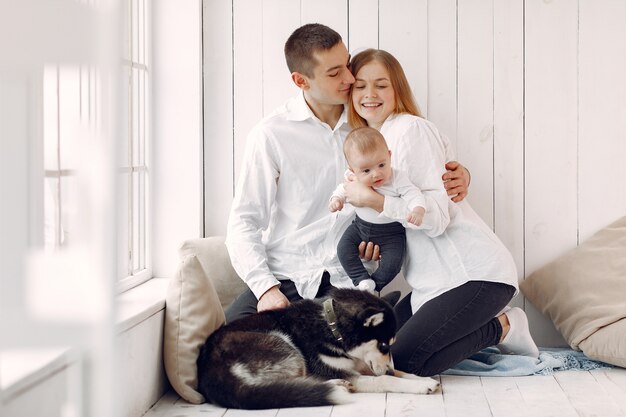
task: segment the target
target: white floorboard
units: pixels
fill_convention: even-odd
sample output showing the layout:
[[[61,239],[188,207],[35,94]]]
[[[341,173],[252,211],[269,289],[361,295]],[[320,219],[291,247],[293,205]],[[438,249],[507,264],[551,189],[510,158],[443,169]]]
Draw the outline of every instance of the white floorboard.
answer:
[[[626,417],[626,368],[607,368],[588,371],[561,371],[548,376],[504,377],[481,378],[444,375],[440,377],[441,390],[432,395],[392,394],[354,394],[355,402],[341,406],[246,411],[220,408],[208,404],[196,405],[189,404],[171,392],[166,394],[144,417],[408,417],[412,416],[431,417]]]

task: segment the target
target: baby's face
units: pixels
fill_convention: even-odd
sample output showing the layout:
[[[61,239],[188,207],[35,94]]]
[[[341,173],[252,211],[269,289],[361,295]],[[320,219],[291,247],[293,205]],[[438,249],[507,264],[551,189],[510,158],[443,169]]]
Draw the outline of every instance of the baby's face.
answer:
[[[390,161],[391,152],[383,146],[378,146],[374,151],[364,154],[360,153],[353,149],[348,161],[350,168],[355,175],[358,181],[368,186],[376,188],[385,184],[391,177],[392,173]]]

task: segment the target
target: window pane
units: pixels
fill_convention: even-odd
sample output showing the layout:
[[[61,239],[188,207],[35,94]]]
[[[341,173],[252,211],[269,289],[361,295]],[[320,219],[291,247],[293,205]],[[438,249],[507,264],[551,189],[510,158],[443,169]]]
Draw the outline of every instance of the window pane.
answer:
[[[90,68],[90,105],[91,125],[97,129],[102,127],[98,124],[101,119],[99,115],[99,108],[98,104],[100,103],[100,81],[99,72],[94,68]]]
[[[145,150],[146,128],[145,113],[146,115],[146,101],[145,84],[146,74],[144,70],[139,71],[138,94],[138,102],[139,106],[138,113],[138,146],[137,165],[145,165]]]
[[[43,126],[44,148],[44,170],[58,170],[58,160],[57,156],[58,146],[58,122],[57,77],[58,73],[56,65],[46,65],[44,68],[43,97]]]
[[[138,23],[139,19],[138,0],[130,0],[132,5],[131,23],[132,43],[132,61],[137,62],[139,61],[139,25]]]
[[[146,43],[145,21],[146,19],[145,0],[138,0],[138,17],[137,21],[138,31],[138,62],[144,64],[146,63],[145,55]]]
[[[122,7],[124,16],[124,20],[125,24],[121,25],[122,32],[121,35],[121,39],[123,40],[122,51],[122,56],[123,60],[127,61],[131,61],[132,57],[130,47],[131,49],[130,34],[130,0],[123,3],[126,7]]]
[[[141,200],[143,200],[140,195],[139,172],[133,172],[132,177],[132,192],[133,196],[132,211],[132,268],[133,272],[140,270],[139,258],[140,246],[140,235],[141,231],[140,227],[141,219],[140,210],[143,205]]]
[[[140,104],[141,97],[140,93],[139,70],[133,67],[132,72],[132,162],[133,166],[139,165],[139,146]]]
[[[120,173],[117,177],[117,199],[116,203],[117,217],[117,262],[118,260],[117,274],[118,280],[125,278],[129,275],[129,197],[128,195],[130,174],[126,173]]]
[[[79,216],[78,207],[79,199],[78,181],[76,176],[62,176],[60,179],[60,190],[61,202],[60,206],[61,212],[61,246],[67,246],[75,243],[73,240],[76,233],[76,227],[78,224]]]
[[[59,70],[59,127],[60,137],[60,168],[65,170],[70,169],[76,169],[78,164],[79,150],[80,126],[80,75],[78,66],[61,66]]]
[[[146,203],[147,196],[146,191],[146,171],[138,172],[139,182],[139,232],[138,236],[139,240],[137,259],[138,257],[138,269],[142,269],[146,268]]]
[[[44,180],[44,246],[46,250],[51,250],[60,245],[60,239],[61,235],[60,226],[60,222],[58,206],[59,201],[58,197],[59,185],[59,179],[54,177],[46,177]]]

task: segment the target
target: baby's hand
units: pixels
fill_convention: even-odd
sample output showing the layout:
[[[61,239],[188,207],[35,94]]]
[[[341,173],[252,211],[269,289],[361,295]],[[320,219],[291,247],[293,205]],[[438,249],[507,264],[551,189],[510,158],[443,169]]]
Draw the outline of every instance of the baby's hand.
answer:
[[[340,198],[334,197],[330,200],[329,207],[330,212],[335,212],[343,209],[343,202]]]
[[[416,226],[420,226],[422,222],[425,212],[425,208],[421,207],[418,206],[413,209],[407,216],[406,220],[410,223]]]

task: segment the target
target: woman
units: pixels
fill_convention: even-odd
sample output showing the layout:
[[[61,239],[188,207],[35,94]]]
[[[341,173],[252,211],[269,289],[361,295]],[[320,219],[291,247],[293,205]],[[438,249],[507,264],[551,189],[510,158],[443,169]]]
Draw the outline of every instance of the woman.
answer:
[[[517,272],[511,255],[491,230],[475,215],[469,206],[462,210],[448,199],[441,178],[450,143],[432,124],[421,117],[405,75],[398,61],[386,51],[369,49],[355,55],[350,64],[356,79],[349,103],[349,121],[353,127],[368,126],[378,129],[384,136],[392,153],[392,166],[407,171],[412,182],[424,192],[427,202],[426,214],[419,230],[408,230],[404,274],[413,291],[396,305],[399,329],[392,351],[397,369],[423,376],[431,376],[439,373],[486,347],[496,345],[504,352],[538,357],[538,350],[530,335],[525,312],[518,308],[507,309],[506,305],[518,291]],[[382,196],[357,184],[349,184],[346,189],[348,201],[356,205],[367,205],[393,218],[407,209],[402,200]]]

